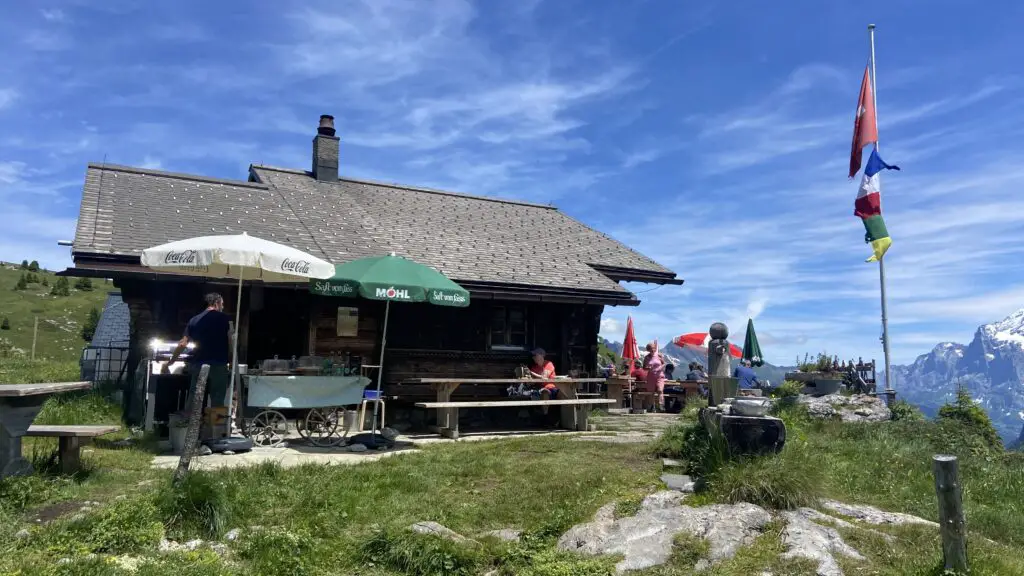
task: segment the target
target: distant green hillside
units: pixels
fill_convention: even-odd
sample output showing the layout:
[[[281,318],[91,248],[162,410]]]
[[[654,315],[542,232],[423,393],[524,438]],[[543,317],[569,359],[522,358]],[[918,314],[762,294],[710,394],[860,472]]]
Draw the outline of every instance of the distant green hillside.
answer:
[[[92,280],[93,291],[76,290],[76,278],[69,278],[69,296],[52,296],[51,290],[59,278],[52,272],[41,270],[35,274],[40,282],[28,284],[26,290],[14,290],[24,272],[19,264],[0,262],[0,340],[0,349],[13,345],[16,355],[20,349],[26,356],[31,352],[34,316],[38,316],[39,320],[36,354],[37,359],[46,359],[64,361],[77,360],[85,343],[82,337],[82,329],[91,309],[95,308],[101,312],[108,292],[114,290],[113,285],[105,280]],[[6,359],[0,355],[0,366]]]

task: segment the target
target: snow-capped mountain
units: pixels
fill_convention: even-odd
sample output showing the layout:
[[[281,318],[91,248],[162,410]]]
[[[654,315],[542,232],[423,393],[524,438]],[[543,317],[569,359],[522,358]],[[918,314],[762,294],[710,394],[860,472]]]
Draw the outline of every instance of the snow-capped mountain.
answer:
[[[1023,434],[1022,423],[1024,416],[1024,308],[1000,321],[979,327],[969,345],[948,342],[938,344],[930,353],[919,356],[911,366],[893,366],[894,387],[899,397],[919,406],[927,414],[934,416],[940,406],[955,396],[958,383],[964,386],[976,401],[987,410],[996,428],[1008,444]]]

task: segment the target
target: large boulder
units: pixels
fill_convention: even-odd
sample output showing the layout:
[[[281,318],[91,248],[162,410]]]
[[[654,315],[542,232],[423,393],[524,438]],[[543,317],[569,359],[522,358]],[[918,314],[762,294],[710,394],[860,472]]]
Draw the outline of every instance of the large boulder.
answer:
[[[707,540],[710,548],[708,561],[712,563],[732,557],[740,547],[751,544],[771,520],[771,515],[761,507],[746,503],[731,505],[720,504],[697,508],[673,504],[682,501],[683,496],[677,492],[665,494],[655,494],[644,500],[636,516],[614,519],[614,507],[603,507],[593,521],[573,527],[559,539],[558,547],[563,550],[592,555],[608,554],[613,555],[620,554],[625,558],[615,566],[618,572],[643,569],[663,564],[672,556],[674,537],[681,532]]]
[[[860,394],[849,396],[838,394],[833,394],[819,397],[804,395],[799,396],[799,402],[807,407],[808,413],[813,417],[828,419],[838,417],[845,422],[878,422],[890,420],[891,416],[888,406],[881,400],[875,396]]]

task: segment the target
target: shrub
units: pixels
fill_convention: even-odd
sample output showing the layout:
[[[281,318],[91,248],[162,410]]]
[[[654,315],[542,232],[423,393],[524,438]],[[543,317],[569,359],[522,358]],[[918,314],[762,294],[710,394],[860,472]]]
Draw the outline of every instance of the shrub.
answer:
[[[25,276],[27,284],[35,284],[39,283],[39,278],[34,272],[30,272]]]
[[[322,573],[317,568],[316,562],[329,554],[324,550],[316,550],[320,546],[320,542],[307,533],[295,533],[279,529],[259,529],[241,539],[237,549],[239,556],[250,563],[250,573],[265,576],[302,576]]]
[[[66,277],[59,277],[52,286],[50,294],[53,296],[64,297],[70,296],[70,286]]]
[[[399,573],[423,576],[475,576],[483,572],[482,568],[487,562],[480,547],[461,544],[438,536],[419,534],[406,530],[379,529],[362,545],[360,553],[364,562],[382,565]]]
[[[775,397],[782,398],[796,397],[800,395],[803,388],[801,383],[789,380],[785,380],[782,384],[771,391],[771,395]]]
[[[219,537],[225,530],[229,514],[228,497],[224,483],[211,474],[201,471],[191,471],[179,485],[171,485],[157,493],[154,498],[154,503],[170,535],[175,538],[184,540],[196,536],[211,539]]]
[[[947,420],[959,423],[981,436],[991,448],[1002,451],[1003,447],[1002,441],[985,410],[976,404],[965,388],[959,387],[956,399],[953,403],[947,403],[939,409],[938,418],[942,420]]]
[[[23,272],[19,278],[14,288],[15,291],[22,291],[27,289],[28,285],[26,276]]]
[[[10,330],[11,328],[9,320],[5,315],[0,323],[0,329],[5,330]]]
[[[29,271],[35,272],[39,272],[40,268],[38,261],[34,260],[29,263],[27,267]]]
[[[89,312],[85,322],[84,323],[81,331],[81,335],[84,341],[91,342],[94,335],[100,319],[99,311],[95,308],[92,308]]]
[[[23,270],[27,270],[29,267],[29,263],[27,260],[23,260],[20,267]]]
[[[47,287],[49,286],[49,282],[47,277],[46,276],[42,276],[41,279],[41,284],[43,287]]]
[[[717,500],[732,503],[747,502],[771,509],[792,509],[803,506],[813,505],[823,493],[823,475],[819,461],[814,460],[801,445],[787,445],[783,451],[775,455],[743,457],[724,464],[707,479],[708,487]]]
[[[157,518],[157,511],[151,502],[143,500],[121,500],[77,520],[73,519],[41,533],[39,537],[43,539],[49,549],[65,554],[88,553],[104,553],[121,554],[155,548],[164,536],[163,526]]]
[[[896,421],[921,421],[925,419],[924,414],[915,406],[903,400],[897,400],[889,405],[891,416],[891,420]]]
[[[82,291],[93,291],[93,285],[91,279],[86,277],[82,277],[77,280],[75,284],[75,289]]]

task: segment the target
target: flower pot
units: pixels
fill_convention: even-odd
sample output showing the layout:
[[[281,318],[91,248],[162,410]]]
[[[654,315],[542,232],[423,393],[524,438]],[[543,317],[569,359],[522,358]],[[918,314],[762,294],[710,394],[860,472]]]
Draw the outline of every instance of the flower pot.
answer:
[[[840,379],[818,379],[814,381],[815,387],[815,396],[821,396],[839,393],[843,381]]]
[[[187,420],[176,414],[171,414],[168,418],[169,439],[172,447],[172,453],[181,455],[184,451],[185,439],[187,431]]]

